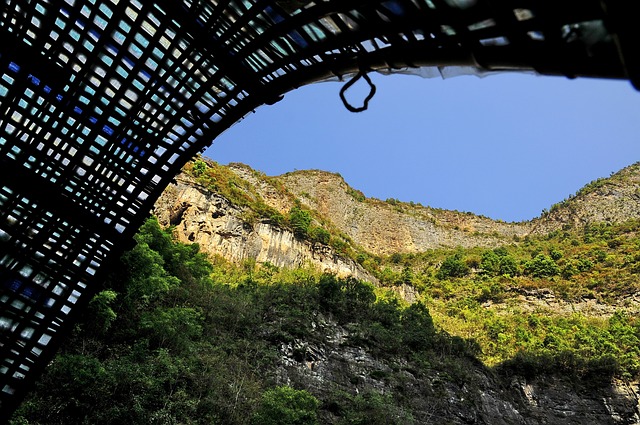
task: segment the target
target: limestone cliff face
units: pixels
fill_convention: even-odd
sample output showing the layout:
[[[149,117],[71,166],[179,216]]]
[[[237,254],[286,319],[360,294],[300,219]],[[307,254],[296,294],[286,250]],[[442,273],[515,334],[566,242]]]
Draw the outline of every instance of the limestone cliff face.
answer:
[[[375,281],[375,279],[355,262],[337,255],[330,246],[298,239],[291,231],[271,224],[267,221],[258,221],[250,223],[243,219],[244,209],[234,205],[227,199],[198,185],[195,180],[183,174],[176,178],[176,183],[169,186],[156,203],[154,212],[162,226],[175,226],[175,234],[181,242],[199,243],[203,250],[211,254],[219,255],[230,261],[238,263],[248,259],[254,260],[259,263],[270,263],[276,266],[291,268],[309,265],[340,276],[353,276],[363,280]]]
[[[562,203],[552,206],[550,211],[528,222],[516,223],[506,223],[468,213],[435,209],[402,203],[393,204],[371,199],[360,201],[353,196],[354,192],[339,175],[320,171],[302,171],[286,174],[278,178],[291,192],[309,206],[328,217],[357,243],[370,252],[380,254],[419,252],[434,248],[456,247],[495,246],[529,234],[543,235],[566,227],[579,228],[596,223],[618,223],[640,218],[640,163],[636,163],[614,174],[609,178],[602,178],[590,183]]]
[[[320,171],[296,172],[266,180],[247,166],[238,164],[227,167],[246,186],[252,188],[251,195],[285,216],[296,199],[318,214],[327,226],[345,235],[353,247],[377,255],[389,255],[395,252],[418,252],[441,247],[497,246],[506,239],[525,235],[529,229],[527,225],[499,223],[489,219],[469,214],[445,211],[399,203],[393,204],[372,199],[355,199],[354,192],[339,175]],[[355,261],[337,253],[331,246],[297,238],[289,229],[275,225],[267,219],[248,219],[249,208],[235,205],[219,193],[208,190],[186,172],[176,177],[175,183],[169,186],[157,201],[153,212],[164,226],[174,225],[178,239],[184,242],[196,242],[207,252],[237,263],[250,259],[260,263],[270,263],[279,267],[296,267],[309,264],[322,270],[343,276],[348,275],[374,282],[377,281]]]
[[[596,223],[618,223],[640,218],[640,163],[636,163],[614,174],[610,178],[597,180],[589,184],[565,201],[552,207],[550,211],[528,222],[518,223],[506,223],[468,213],[435,209],[402,203],[393,204],[376,200],[359,201],[352,195],[353,191],[339,175],[318,171],[303,171],[286,174],[278,178],[288,189],[310,207],[328,217],[357,243],[372,253],[386,255],[396,252],[422,252],[428,249],[454,247],[489,247],[498,245],[529,234],[543,235],[566,227],[579,228]]]
[[[387,255],[397,252],[410,253],[423,252],[429,249],[449,247],[495,246],[515,236],[525,236],[529,231],[529,225],[504,223],[471,214],[440,210],[402,203],[386,202],[373,199],[359,200],[353,195],[353,191],[339,175],[314,170],[286,174],[278,178],[288,189],[304,203],[324,216],[330,217],[333,223],[367,251],[379,255]]]

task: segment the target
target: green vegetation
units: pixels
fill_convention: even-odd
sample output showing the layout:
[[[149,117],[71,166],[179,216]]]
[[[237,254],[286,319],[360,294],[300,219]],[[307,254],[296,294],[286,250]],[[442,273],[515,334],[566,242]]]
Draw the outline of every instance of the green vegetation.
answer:
[[[406,373],[419,378],[438,372],[447,381],[474,387],[475,356],[501,374],[532,376],[553,374],[587,381],[593,385],[606,384],[613,377],[636,380],[640,374],[640,319],[621,310],[607,318],[545,310],[525,311],[511,301],[522,291],[550,290],[567,300],[588,296],[611,299],[638,289],[640,239],[636,221],[617,226],[590,226],[580,234],[561,232],[542,239],[527,238],[522,244],[493,249],[445,250],[409,255],[396,254],[388,259],[366,257],[361,261],[382,267],[388,281],[413,285],[420,290],[419,301],[408,306],[388,291],[354,279],[342,279],[304,269],[288,271],[249,262],[240,268],[217,260],[212,265],[196,246],[176,243],[152,218],[141,228],[135,248],[125,254],[102,291],[95,296],[87,311],[33,393],[15,416],[13,424],[64,423],[134,423],[317,424],[329,417],[334,424],[414,424]],[[383,381],[388,389],[384,394],[371,389],[356,395],[349,387],[334,386],[318,393],[298,380],[286,387],[277,379],[283,344],[294,346],[293,358],[302,363],[309,359],[305,344],[323,344],[338,327],[349,333],[341,345],[364,350],[392,368],[371,372],[371,378]],[[446,391],[420,395],[438,404]],[[498,303],[502,308],[488,308],[482,303]],[[347,377],[357,384],[360,377]]]
[[[547,357],[562,353],[574,369],[586,369],[579,362],[607,364],[617,376],[631,376],[637,373],[631,362],[609,362],[607,356],[619,356],[616,350],[590,352],[581,333],[570,331],[570,327],[599,334],[599,340],[612,341],[614,347],[619,345],[608,332],[609,318],[571,312],[571,308],[560,311],[542,301],[526,309],[520,305],[519,296],[529,294],[532,299],[545,297],[547,293],[566,305],[586,299],[595,299],[605,304],[615,302],[640,289],[638,274],[640,270],[638,250],[640,243],[637,233],[639,222],[632,221],[621,225],[593,224],[581,230],[565,229],[543,237],[526,237],[494,249],[480,248],[430,251],[416,254],[395,254],[385,259],[354,250],[348,238],[340,239],[330,235],[330,244],[340,252],[354,259],[387,286],[410,285],[418,290],[420,299],[428,305],[439,326],[452,334],[475,339],[481,350],[480,358],[488,365],[512,364],[515,359],[527,360],[532,367],[538,362],[529,362],[535,358],[545,365],[554,365]],[[606,184],[609,180],[599,179],[578,193],[583,194]],[[612,176],[611,181],[624,181],[629,173],[622,172]],[[390,198],[386,202],[397,209],[405,204]],[[627,317],[629,329],[635,327],[635,319]],[[560,338],[561,344],[549,343]],[[532,319],[522,322],[524,316]],[[307,238],[314,232],[307,231]]]
[[[532,276],[536,278],[550,277],[560,274],[560,268],[552,258],[544,254],[537,254],[533,259],[529,261],[524,264],[524,273]]]
[[[295,236],[303,238],[307,237],[310,229],[312,218],[310,212],[302,209],[299,203],[295,204],[289,212],[288,220],[291,227]]]
[[[362,191],[352,188],[349,185],[347,188],[347,193],[351,196],[357,201],[360,202],[364,202],[366,199],[366,197]]]
[[[304,207],[300,202],[279,183],[261,173],[253,171],[253,176],[272,187],[285,199],[290,199],[293,205],[286,216],[266,204],[253,185],[241,178],[228,167],[222,166],[214,162],[198,159],[185,166],[185,172],[195,177],[197,182],[208,189],[214,191],[228,199],[234,205],[246,208],[243,217],[244,221],[252,223],[259,219],[266,220],[274,225],[291,229],[297,238],[310,240],[312,242],[332,245],[340,252],[346,255],[350,254],[348,239],[334,230],[334,234],[320,225],[313,224],[318,221],[309,209]]]
[[[407,307],[393,296],[355,279],[342,279],[304,269],[284,271],[268,265],[261,268],[250,262],[239,268],[217,261],[213,266],[196,246],[173,242],[170,230],[162,230],[155,219],[148,220],[136,237],[137,246],[122,256],[122,264],[115,268],[104,288],[93,300],[90,307],[13,420],[14,424],[62,423],[85,424],[105,423],[264,424],[317,424],[330,408],[336,424],[411,423],[397,419],[412,417],[403,403],[402,375],[407,368],[418,375],[434,368],[444,370],[448,359],[455,358],[464,365],[470,352],[464,341],[437,330],[426,306],[420,302]],[[374,356],[404,366],[375,375],[376,379],[394,382],[399,392],[382,394],[372,389],[360,395],[345,391],[352,388],[328,388],[326,393],[313,394],[304,388],[283,385],[275,376],[282,357],[281,346],[299,341],[323,343],[338,325],[349,333],[342,344],[371,352]],[[297,349],[292,356],[302,362],[308,357],[305,349]]]
[[[594,300],[606,304],[625,305],[621,300],[640,289],[640,221],[631,221],[618,225],[591,225],[576,231],[558,231],[543,237],[527,237],[519,243],[492,249],[479,248],[448,250],[434,250],[418,254],[395,254],[381,260],[373,272],[386,285],[409,283],[418,289],[436,324],[451,334],[473,339],[479,346],[481,353],[479,357],[485,364],[511,370],[584,375],[606,370],[601,376],[637,377],[639,372],[636,344],[640,335],[640,322],[633,314],[610,307],[612,316],[574,312],[571,307],[572,303]],[[527,307],[520,297],[527,293],[534,304]]]
[[[316,243],[320,243],[326,245],[331,243],[332,234],[321,226],[312,225],[313,218],[310,212],[302,207],[299,202],[296,202],[289,212],[287,219],[288,224],[297,238],[306,239]],[[337,247],[341,250],[344,250],[344,247]]]
[[[480,267],[482,271],[483,275],[493,277],[506,275],[509,276],[517,276],[519,273],[517,263],[513,256],[511,256],[505,248],[501,247],[492,250],[488,250],[482,253]]]
[[[251,184],[237,176],[229,167],[221,166],[219,164],[199,159],[186,165],[184,169],[185,172],[194,176],[199,184],[210,190],[218,193],[226,198],[234,204],[241,207],[246,206],[253,206],[255,210],[268,209],[268,207],[262,205],[264,203]]]
[[[287,386],[280,386],[267,390],[263,393],[261,402],[252,419],[252,423],[256,425],[318,425],[317,414],[319,406],[319,401],[312,395],[304,390],[296,390]]]
[[[462,258],[462,253],[458,252],[452,255],[447,256],[438,269],[436,276],[439,279],[454,278],[458,278],[466,276],[469,272],[469,268]]]

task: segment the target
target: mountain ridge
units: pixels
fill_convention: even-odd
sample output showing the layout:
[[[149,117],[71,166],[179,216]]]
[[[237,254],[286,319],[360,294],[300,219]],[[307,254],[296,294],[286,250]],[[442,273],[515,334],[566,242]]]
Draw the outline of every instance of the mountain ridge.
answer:
[[[533,227],[532,233],[542,234],[568,227],[583,227],[592,224],[605,222],[611,224],[619,223],[640,217],[640,162],[636,162],[612,174],[607,178],[599,178],[588,183],[576,192],[563,201],[553,205],[547,210],[543,210],[542,215],[531,220]]]
[[[348,259],[355,260],[358,255],[388,256],[396,253],[407,254],[442,248],[494,247],[516,242],[530,235],[544,235],[552,232],[582,227],[601,222],[612,224],[640,218],[640,163],[632,164],[607,178],[592,181],[562,202],[545,209],[540,216],[524,222],[508,223],[469,213],[439,209],[390,199],[385,201],[367,197],[349,185],[340,174],[316,170],[301,170],[270,177],[244,164],[235,163],[224,166],[202,157],[189,164],[159,199],[154,210],[163,225],[176,225],[177,238],[184,242],[198,242],[208,252],[225,256],[236,262],[248,259],[284,266],[298,267],[308,261],[320,265],[327,257],[332,265],[324,270],[363,277],[367,275]],[[322,244],[296,237],[284,224],[288,212],[297,204],[311,213],[314,224],[333,235],[330,243]],[[207,193],[216,194],[218,201],[203,208],[197,206],[198,200],[207,199]],[[269,241],[283,238],[287,241],[279,247],[288,255],[287,261],[277,256],[278,248]],[[336,266],[342,259],[350,264]],[[252,248],[247,250],[247,240]]]

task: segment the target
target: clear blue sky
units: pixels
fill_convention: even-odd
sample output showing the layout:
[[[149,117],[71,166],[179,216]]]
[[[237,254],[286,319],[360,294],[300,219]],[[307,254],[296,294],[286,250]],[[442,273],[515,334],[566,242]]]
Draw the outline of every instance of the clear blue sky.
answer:
[[[591,180],[602,177],[640,160],[640,95],[628,82],[510,74],[493,75],[483,78],[468,76],[445,79],[425,79],[415,76],[370,74],[378,89],[366,112],[355,114],[344,109],[338,94],[343,83],[333,82],[310,85],[289,93],[276,106],[263,106],[217,138],[205,155],[221,163],[242,162],[269,175],[276,175],[297,169],[320,169],[340,173],[351,186],[362,191],[369,197],[419,202],[433,207],[466,211],[508,221],[528,220],[576,191]],[[356,105],[364,96],[364,82],[360,81],[347,94]]]

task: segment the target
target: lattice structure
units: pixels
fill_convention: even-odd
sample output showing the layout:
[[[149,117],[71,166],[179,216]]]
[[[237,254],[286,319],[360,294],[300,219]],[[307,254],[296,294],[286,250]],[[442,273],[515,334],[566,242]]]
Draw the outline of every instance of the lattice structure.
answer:
[[[481,70],[534,70],[543,74],[631,79],[638,86],[638,62],[629,1],[567,0],[160,0],[5,0],[0,8],[0,332],[0,417],[8,418],[46,364],[81,309],[97,291],[101,275],[128,244],[157,197],[187,160],[210,144],[218,134],[260,105],[276,102],[285,92],[312,82],[351,73],[421,67],[466,66]]]

